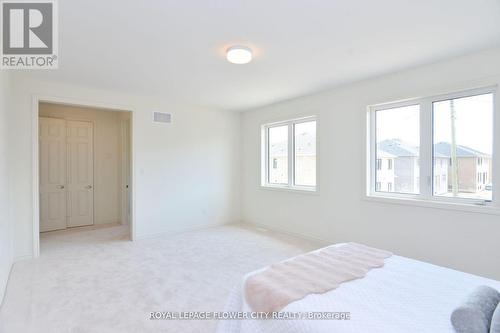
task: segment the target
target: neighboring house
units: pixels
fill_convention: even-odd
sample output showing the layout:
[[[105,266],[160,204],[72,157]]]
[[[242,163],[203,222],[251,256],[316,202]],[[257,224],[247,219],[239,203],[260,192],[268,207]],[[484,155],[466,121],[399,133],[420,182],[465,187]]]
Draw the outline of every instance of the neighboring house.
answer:
[[[433,193],[436,195],[440,195],[448,193],[449,189],[448,184],[449,186],[449,160],[450,160],[447,156],[443,155],[436,151],[434,151],[434,158],[433,181]]]
[[[397,139],[388,139],[377,144],[376,177],[376,191],[407,193],[419,193],[419,148]],[[492,167],[491,156],[468,147],[458,145],[456,149],[457,153],[458,175],[458,192],[467,192],[474,193],[484,191],[487,185],[491,183],[491,173]],[[452,192],[451,143],[441,142],[434,145],[433,191],[436,196]]]
[[[287,142],[283,141],[269,145],[269,154],[268,179],[269,183],[278,184],[284,184],[288,183],[288,164],[287,157],[288,151]]]
[[[419,193],[419,170],[418,147],[413,146],[396,139],[391,139],[389,140],[384,140],[378,144],[377,154],[377,179],[385,179],[388,184],[391,181],[387,179],[389,164],[383,164],[384,160],[388,160],[387,156],[392,156],[392,160],[393,190],[388,192],[411,193]],[[380,169],[378,168],[379,160],[381,161]],[[389,191],[385,188],[382,188],[381,191]]]
[[[316,138],[308,133],[303,133],[301,138],[295,138],[295,161],[296,175],[295,177],[296,185],[307,185],[312,186],[316,185]],[[288,151],[287,142],[283,141],[272,144],[269,147],[269,183],[284,184],[288,182],[288,172],[287,157]]]
[[[394,161],[397,156],[391,154],[383,150],[379,150],[377,155],[376,166],[377,173],[375,186],[376,191],[381,191],[394,192],[395,190],[394,184],[395,180],[394,169]]]
[[[456,150],[457,154],[458,174],[458,192],[466,192],[473,193],[483,191],[487,185],[491,183],[492,160],[490,155],[484,153],[465,146],[457,145]],[[434,152],[439,154],[448,158],[448,188],[450,192],[452,188],[451,150],[451,144],[446,142],[441,142],[434,145]]]
[[[301,185],[316,186],[316,136],[314,136],[309,133],[302,133],[300,134],[296,134],[295,141],[295,167],[296,171],[295,178],[296,185]]]

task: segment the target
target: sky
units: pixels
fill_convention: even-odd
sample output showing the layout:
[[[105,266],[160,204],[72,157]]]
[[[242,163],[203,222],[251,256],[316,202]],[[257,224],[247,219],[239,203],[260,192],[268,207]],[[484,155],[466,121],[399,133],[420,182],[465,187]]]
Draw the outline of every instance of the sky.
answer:
[[[455,99],[454,102],[456,113],[456,134],[457,144],[472,148],[488,154],[492,154],[493,136],[493,94],[485,94],[470,97]],[[397,138],[416,146],[419,146],[419,105],[402,107],[377,112],[376,127],[377,125],[377,141]],[[433,103],[434,143],[443,142],[451,142],[451,116],[450,100]]]
[[[284,126],[270,127],[269,142],[271,145],[274,144],[285,142],[288,140],[288,125],[282,125]],[[294,133],[296,137],[300,137],[302,135],[308,133],[312,135],[308,136],[311,138],[315,136],[316,132],[316,121],[305,122],[299,123],[295,125],[295,133]]]
[[[269,144],[271,145],[275,144],[279,144],[288,140],[288,125],[283,125],[285,126],[271,127],[269,130]]]

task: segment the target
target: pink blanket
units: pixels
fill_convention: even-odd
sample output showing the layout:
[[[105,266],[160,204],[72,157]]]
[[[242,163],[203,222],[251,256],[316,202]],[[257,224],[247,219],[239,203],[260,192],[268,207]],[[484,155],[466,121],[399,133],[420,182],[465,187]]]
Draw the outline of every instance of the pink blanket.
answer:
[[[320,250],[295,257],[289,260],[274,264],[263,270],[247,277],[244,286],[245,299],[253,311],[271,312],[280,310],[290,303],[301,299],[310,294],[321,294],[336,288],[342,283],[355,279],[364,277],[370,269],[383,266],[384,260],[392,255],[390,252],[354,243],[348,243],[340,246],[330,246]]]

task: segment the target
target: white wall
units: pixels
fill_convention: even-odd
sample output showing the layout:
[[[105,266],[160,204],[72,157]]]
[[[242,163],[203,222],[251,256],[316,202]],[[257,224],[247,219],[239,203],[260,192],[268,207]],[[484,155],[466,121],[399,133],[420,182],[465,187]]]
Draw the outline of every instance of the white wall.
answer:
[[[244,221],[323,240],[329,242],[355,241],[391,250],[398,254],[477,274],[500,279],[499,257],[500,253],[500,216],[413,206],[389,204],[364,200],[366,165],[366,109],[368,105],[461,90],[500,82],[500,48],[477,54],[337,88],[326,92],[281,103],[245,112],[242,116],[243,158],[243,175],[242,216]],[[293,193],[260,188],[260,125],[267,122],[284,120],[305,115],[319,115],[319,195]],[[496,154],[499,146],[496,141]]]
[[[121,220],[121,159],[120,143],[121,139],[121,115],[126,112],[118,112],[108,111],[84,107],[78,107],[56,104],[44,103],[40,103],[39,112],[40,116],[73,120],[85,120],[93,123],[94,139],[94,224],[117,223]]]
[[[0,72],[0,305],[1,305],[10,271],[13,259],[13,240],[12,221],[9,215],[9,202],[8,185],[9,181],[7,159],[7,152],[10,142],[7,131],[8,126],[7,121],[7,112],[9,111],[10,93],[10,74],[4,70]]]
[[[9,155],[12,169],[10,192],[15,223],[14,232],[15,237],[14,252],[17,258],[30,257],[33,252],[32,221],[33,217],[32,202],[32,94],[69,98],[97,104],[112,104],[126,110],[133,110],[132,119],[133,132],[132,137],[134,173],[135,204],[134,208],[136,234],[138,238],[165,232],[176,232],[204,226],[233,222],[239,218],[240,201],[238,193],[239,169],[239,115],[226,111],[209,110],[172,101],[90,89],[61,83],[34,81],[16,75],[14,79],[15,92],[13,109],[9,116],[9,136],[13,138]],[[156,125],[151,122],[152,110],[173,112],[173,123],[169,125]]]

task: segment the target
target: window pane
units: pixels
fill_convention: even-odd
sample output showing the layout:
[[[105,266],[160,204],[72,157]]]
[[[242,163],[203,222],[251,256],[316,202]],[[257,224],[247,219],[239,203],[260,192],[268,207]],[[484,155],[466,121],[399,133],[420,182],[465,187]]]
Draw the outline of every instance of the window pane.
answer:
[[[433,190],[434,195],[439,196],[492,200],[492,156],[493,134],[493,94],[484,94],[469,97],[433,102],[433,130],[434,136],[433,141],[434,145],[433,160],[434,185]]]
[[[285,126],[272,127],[268,129],[268,142],[269,146],[268,149],[269,153],[268,166],[268,182],[275,184],[288,184],[288,125],[283,125]]]
[[[295,184],[302,186],[316,186],[316,121],[311,121],[309,122],[300,123],[294,125],[294,134],[295,140],[294,144],[295,150]]]
[[[410,193],[419,194],[419,162],[420,124],[419,115],[420,109],[419,105],[412,105],[403,107],[377,111],[376,114],[376,158],[375,156],[376,172],[375,187],[376,191],[385,192]]]

